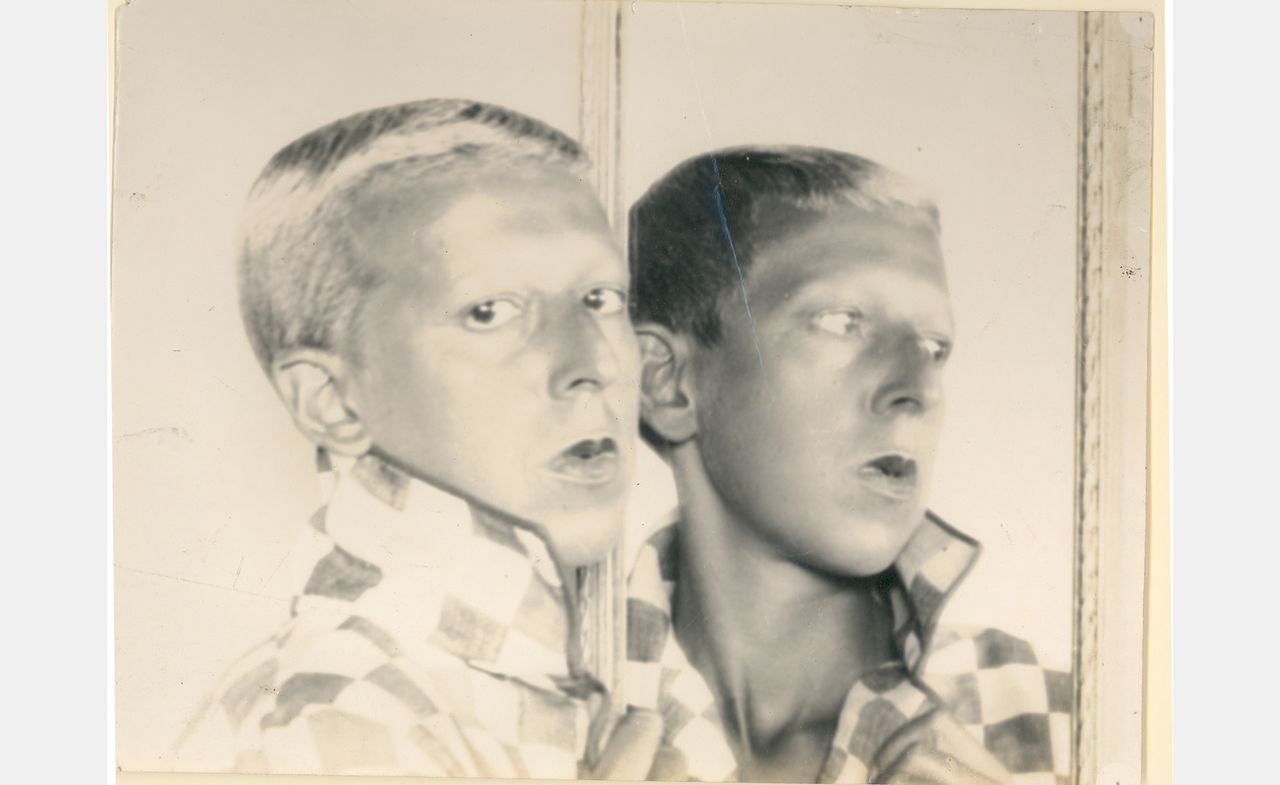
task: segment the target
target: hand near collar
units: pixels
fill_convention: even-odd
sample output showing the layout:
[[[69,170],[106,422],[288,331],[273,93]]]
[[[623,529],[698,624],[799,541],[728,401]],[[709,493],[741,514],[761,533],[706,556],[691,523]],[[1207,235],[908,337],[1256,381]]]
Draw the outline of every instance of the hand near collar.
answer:
[[[982,744],[965,730],[943,709],[934,709],[904,726],[888,740],[877,754],[873,774],[868,781],[885,785],[1007,785],[1012,781],[1010,775]]]
[[[632,706],[617,722],[597,762],[581,771],[581,779],[641,781],[647,778],[654,764],[655,756],[662,741],[663,721],[662,715],[653,710]]]

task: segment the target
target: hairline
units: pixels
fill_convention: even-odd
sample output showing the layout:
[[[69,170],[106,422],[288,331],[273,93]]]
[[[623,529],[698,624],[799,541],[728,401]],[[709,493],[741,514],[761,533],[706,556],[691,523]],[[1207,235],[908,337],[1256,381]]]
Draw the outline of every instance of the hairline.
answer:
[[[439,192],[430,199],[444,205],[453,199],[459,180],[471,171],[500,172],[512,166],[560,173],[584,182],[590,163],[581,146],[553,127],[506,108],[452,99],[430,99],[419,104],[384,107],[338,120],[304,135],[274,154],[251,188],[241,242],[238,276],[243,317],[256,358],[268,373],[283,354],[300,349],[332,351],[347,359],[355,357],[354,333],[359,330],[363,308],[376,286],[377,268],[365,258],[349,252],[360,232],[350,222],[361,201],[372,193],[404,186],[396,181],[408,169],[417,169],[416,177],[439,178],[442,182],[425,184]],[[414,126],[414,118],[373,134],[335,155],[331,146],[341,144],[343,129],[417,111],[425,125]],[[354,290],[342,295],[332,287]],[[432,124],[433,112],[444,119]],[[327,138],[330,150],[321,149]]]
[[[647,317],[643,322],[659,324],[678,333],[691,336],[700,345],[707,348],[716,348],[724,341],[720,329],[725,322],[723,309],[736,300],[749,301],[750,286],[758,258],[796,229],[794,217],[778,222],[781,231],[762,240],[755,236],[770,219],[761,219],[761,213],[781,207],[791,210],[797,216],[817,216],[840,209],[852,209],[869,216],[882,211],[891,210],[921,218],[936,237],[941,237],[941,226],[937,208],[931,200],[915,203],[890,197],[875,200],[868,205],[865,199],[847,198],[865,195],[851,186],[826,194],[800,196],[778,192],[767,193],[752,203],[747,222],[746,241],[741,247],[736,240],[732,252],[738,278],[730,280],[716,292],[711,308],[717,328],[716,336],[703,336],[697,328],[697,318],[685,329]],[[794,292],[801,292],[817,284],[813,279],[797,286]]]

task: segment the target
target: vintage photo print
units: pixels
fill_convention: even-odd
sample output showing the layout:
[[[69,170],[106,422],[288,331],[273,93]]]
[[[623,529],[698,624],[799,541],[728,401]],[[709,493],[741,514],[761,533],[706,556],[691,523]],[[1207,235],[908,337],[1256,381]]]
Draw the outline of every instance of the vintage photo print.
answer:
[[[1154,19],[1147,13],[921,10],[824,4],[578,0],[135,0],[116,17],[112,326],[117,757],[121,771],[687,781],[1082,785],[1141,782],[1147,418],[1146,409]]]

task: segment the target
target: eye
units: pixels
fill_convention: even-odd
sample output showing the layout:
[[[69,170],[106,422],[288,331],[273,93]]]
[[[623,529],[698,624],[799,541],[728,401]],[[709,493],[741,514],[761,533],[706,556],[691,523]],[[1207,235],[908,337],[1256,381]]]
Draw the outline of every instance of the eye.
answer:
[[[619,313],[625,310],[627,302],[627,296],[625,292],[609,287],[598,287],[586,293],[583,297],[583,302],[587,308],[601,315],[609,315]]]
[[[857,309],[842,309],[821,312],[812,318],[813,326],[820,330],[839,336],[846,336],[859,331],[863,321],[863,314]]]
[[[952,348],[950,341],[934,336],[921,338],[921,345],[934,361],[939,364],[945,363],[951,354]]]
[[[522,313],[522,307],[513,300],[505,299],[495,299],[478,303],[467,310],[465,317],[465,323],[468,328],[476,330],[492,330],[505,324]]]

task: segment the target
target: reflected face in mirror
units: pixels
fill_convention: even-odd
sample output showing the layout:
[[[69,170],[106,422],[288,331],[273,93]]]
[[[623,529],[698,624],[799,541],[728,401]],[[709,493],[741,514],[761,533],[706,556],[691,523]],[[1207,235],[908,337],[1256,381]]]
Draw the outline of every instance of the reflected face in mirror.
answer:
[[[871,576],[890,567],[923,517],[942,421],[942,372],[953,342],[953,322],[936,221],[906,208],[800,210],[778,207],[758,229],[753,261],[742,289],[729,290],[721,299],[722,339],[718,345],[694,349],[699,451],[712,483],[740,522],[788,558],[816,570],[843,576]]]
[[[574,566],[600,561],[619,540],[633,461],[638,402],[638,353],[627,310],[628,271],[597,199],[581,180],[556,170],[527,165],[517,169],[469,171],[427,188],[398,186],[368,200],[359,218],[362,256],[377,262],[378,283],[362,307],[355,330],[356,384],[361,417],[377,449],[420,477],[533,527],[541,533],[561,561]]]

